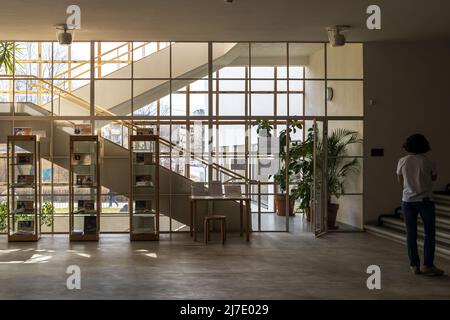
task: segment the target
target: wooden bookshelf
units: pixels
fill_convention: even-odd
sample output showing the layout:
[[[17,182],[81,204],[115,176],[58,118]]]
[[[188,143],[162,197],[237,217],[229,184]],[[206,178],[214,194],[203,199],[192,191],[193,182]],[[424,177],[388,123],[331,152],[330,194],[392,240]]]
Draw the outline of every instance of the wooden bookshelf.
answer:
[[[40,147],[39,137],[35,135],[16,135],[7,137],[7,207],[8,217],[7,221],[8,241],[38,241],[40,237],[41,179],[41,170]]]
[[[130,189],[129,206],[130,218],[129,222],[130,228],[130,240],[159,240],[159,137],[156,135],[131,135],[129,139],[130,161]]]
[[[100,171],[102,156],[102,150],[103,146],[101,138],[96,135],[72,135],[70,139],[69,200],[69,236],[71,241],[98,241],[100,228],[101,200],[101,194]]]

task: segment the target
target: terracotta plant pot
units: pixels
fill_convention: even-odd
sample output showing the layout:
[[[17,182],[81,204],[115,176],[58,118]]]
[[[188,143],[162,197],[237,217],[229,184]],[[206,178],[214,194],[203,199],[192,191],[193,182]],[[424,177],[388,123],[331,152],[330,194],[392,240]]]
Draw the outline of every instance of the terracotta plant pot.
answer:
[[[329,203],[328,202],[327,211],[327,219],[328,229],[332,230],[334,229],[338,229],[338,226],[336,226],[336,222],[337,214],[339,208],[339,204]]]
[[[277,215],[284,216],[286,215],[286,196],[283,194],[276,194],[275,197],[275,205],[276,207]],[[289,210],[289,215],[291,216],[295,216],[294,211],[295,199],[290,199]]]

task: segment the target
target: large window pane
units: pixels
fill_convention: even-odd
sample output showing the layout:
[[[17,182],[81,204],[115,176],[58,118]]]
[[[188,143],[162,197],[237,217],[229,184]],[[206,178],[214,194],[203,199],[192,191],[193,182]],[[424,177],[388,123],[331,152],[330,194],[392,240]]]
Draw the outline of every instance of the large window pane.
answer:
[[[90,116],[90,86],[88,80],[78,80],[68,79],[66,80],[58,80],[53,82],[53,112],[55,115],[66,116]]]
[[[254,116],[265,116],[274,115],[274,95],[272,94],[252,94],[251,97],[251,114]]]
[[[71,78],[82,79],[90,79],[90,48],[91,44],[88,42],[75,42],[70,46],[64,46],[54,41],[53,46],[53,77],[59,79],[67,79]]]
[[[43,80],[35,78],[33,79],[30,78],[26,79],[14,80],[14,89],[15,111],[16,115],[35,116],[46,116],[50,115],[52,108],[51,98],[52,96],[52,87],[53,85],[52,80]]]
[[[147,55],[144,57],[139,55],[139,49],[135,50],[135,55],[142,58],[134,62],[133,70],[133,74],[134,78],[170,78],[170,46],[163,46],[160,42],[159,46],[159,50],[157,52],[149,43],[145,48],[144,54]],[[151,50],[155,50],[154,52],[150,54]],[[139,44],[134,46],[139,47]]]
[[[332,99],[327,101],[327,114],[330,116],[363,116],[363,81],[328,81],[327,85],[333,92]]]
[[[324,79],[325,75],[325,55],[324,44],[316,43],[289,43],[289,57],[290,69],[294,68],[299,65],[305,66],[305,71],[304,69],[306,79]],[[289,78],[301,78],[302,76],[299,71],[298,73],[292,74]]]
[[[190,93],[189,97],[190,111],[190,115],[200,116],[201,115],[207,115],[208,113],[208,95],[204,93]]]
[[[219,95],[218,104],[219,102],[219,115],[226,116],[240,116],[245,115],[245,94],[232,94],[224,93]]]
[[[363,133],[363,121],[357,120],[329,120],[328,123],[328,132],[329,136],[338,130],[343,129],[351,131],[355,131],[358,135],[357,137],[362,140],[364,136]],[[359,143],[355,143],[347,146],[347,156],[353,157],[358,156],[363,156],[363,142]]]
[[[95,114],[106,116],[113,115],[127,115],[131,114],[131,80],[95,80]]]
[[[95,78],[131,78],[132,74],[132,69],[131,65],[133,52],[132,42],[95,42]]]
[[[245,78],[246,68],[249,64],[249,43],[213,43],[212,53],[213,57],[213,78],[219,78],[223,79],[230,78]]]
[[[186,115],[187,105],[187,96],[185,91],[179,91],[172,93],[171,98],[171,115],[174,116],[184,116]]]
[[[325,82],[321,81],[307,80],[305,83],[305,116],[325,116]]]
[[[187,43],[177,42],[172,45],[172,78],[202,78],[208,75],[208,43],[193,43],[185,42]]]
[[[351,78],[356,79],[363,79],[363,44],[351,43],[344,46],[335,47],[327,46],[327,77],[333,79]]]
[[[158,111],[158,107],[160,104],[160,99],[164,98],[169,96],[169,84],[167,80],[133,80],[133,115],[140,116],[156,116]]]

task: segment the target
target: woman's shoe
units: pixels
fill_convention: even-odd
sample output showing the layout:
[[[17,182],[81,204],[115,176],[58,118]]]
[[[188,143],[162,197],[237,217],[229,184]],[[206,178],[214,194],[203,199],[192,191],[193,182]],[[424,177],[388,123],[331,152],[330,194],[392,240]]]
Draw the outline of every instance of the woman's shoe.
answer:
[[[424,275],[429,276],[442,276],[444,273],[444,271],[434,266],[430,267],[425,266],[421,269],[421,273]]]
[[[421,274],[420,268],[417,266],[410,266],[410,269],[413,274],[417,275]]]

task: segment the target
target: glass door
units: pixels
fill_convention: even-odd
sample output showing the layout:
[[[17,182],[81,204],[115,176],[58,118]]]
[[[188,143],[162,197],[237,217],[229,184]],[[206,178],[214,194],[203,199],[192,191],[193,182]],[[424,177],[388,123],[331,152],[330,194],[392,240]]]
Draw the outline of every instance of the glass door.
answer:
[[[327,121],[322,121],[314,120],[312,125],[313,139],[313,178],[311,192],[311,209],[314,234],[318,237],[327,233],[327,204],[328,200],[327,189],[327,153]]]

